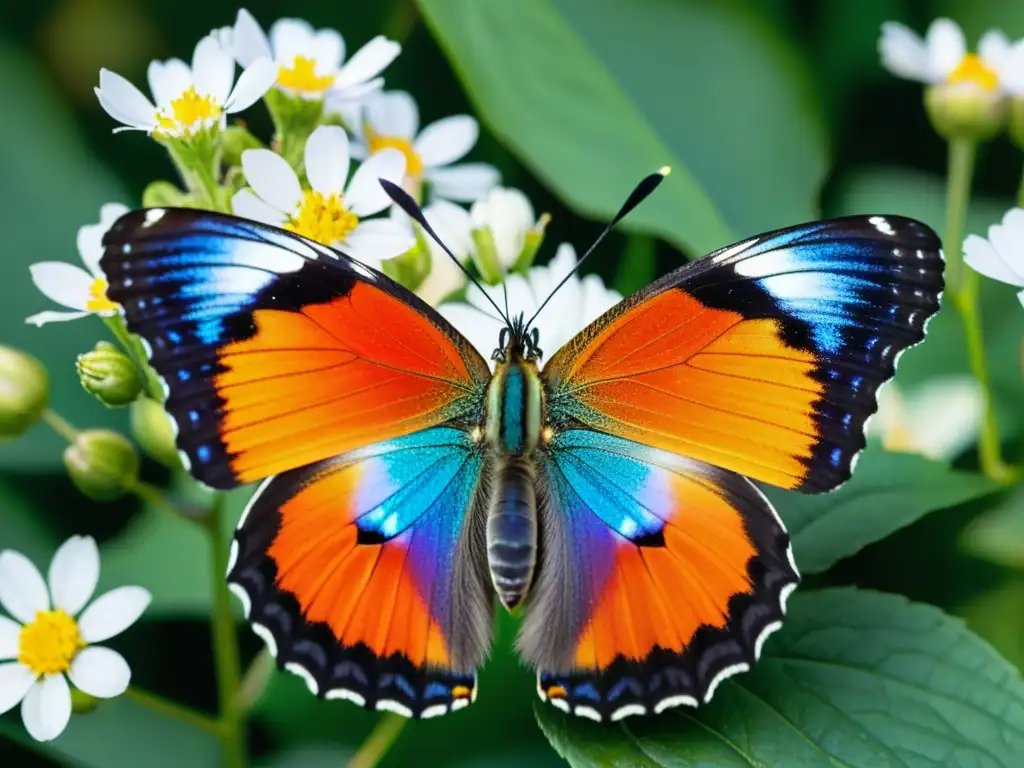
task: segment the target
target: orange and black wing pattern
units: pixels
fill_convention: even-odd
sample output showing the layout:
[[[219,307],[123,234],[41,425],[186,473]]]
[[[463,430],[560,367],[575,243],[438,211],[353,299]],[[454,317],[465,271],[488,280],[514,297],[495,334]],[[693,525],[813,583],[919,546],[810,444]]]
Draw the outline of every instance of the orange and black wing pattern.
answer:
[[[197,478],[214,488],[228,488],[316,462],[370,444],[445,423],[476,423],[489,373],[486,362],[436,311],[386,276],[324,246],[289,233],[239,218],[189,209],[147,209],[126,214],[107,234],[101,266],[109,282],[108,297],[122,305],[129,329],[149,343],[152,364],[167,386],[166,408],[178,424],[178,444]]]
[[[877,409],[876,390],[893,375],[899,354],[923,339],[926,321],[937,311],[943,284],[943,264],[938,237],[921,222],[894,216],[859,216],[807,224],[759,236],[723,249],[671,273],[609,311],[553,356],[544,369],[550,417],[556,429],[585,427],[700,460],[779,487],[817,493],[833,489],[849,478],[852,462],[865,443],[864,422]]]

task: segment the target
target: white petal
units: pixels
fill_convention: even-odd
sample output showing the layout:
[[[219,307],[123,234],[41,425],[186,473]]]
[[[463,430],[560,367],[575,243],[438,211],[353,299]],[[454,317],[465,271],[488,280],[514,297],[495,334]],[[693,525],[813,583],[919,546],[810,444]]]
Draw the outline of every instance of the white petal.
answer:
[[[905,409],[906,427],[915,445],[923,455],[936,460],[952,460],[977,439],[983,411],[983,392],[973,377],[964,375],[939,377],[928,381],[915,390],[906,398]]]
[[[245,110],[262,97],[273,85],[277,79],[278,71],[277,65],[268,58],[261,58],[252,63],[243,71],[225,103],[225,112],[232,114]]]
[[[401,137],[411,141],[417,133],[419,124],[419,114],[417,104],[411,95],[404,91],[391,91],[373,94],[365,103],[365,120],[376,134],[391,137]]]
[[[466,115],[458,115],[439,120],[425,127],[414,143],[414,149],[421,157],[426,167],[431,168],[448,165],[464,157],[475,145],[479,136],[479,125],[473,117]]]
[[[273,59],[273,53],[268,38],[259,24],[247,9],[239,9],[232,35],[234,56],[241,66],[247,67],[260,58],[266,58]]]
[[[93,276],[83,268],[62,262],[41,262],[30,265],[31,277],[38,289],[52,301],[74,310],[85,311],[90,296],[89,289],[94,280]]]
[[[349,151],[349,139],[344,129],[338,126],[321,126],[310,135],[305,148],[304,157],[305,169],[311,188],[327,196],[333,193],[339,194],[343,192],[348,175],[350,162]]]
[[[961,27],[949,19],[941,18],[933,21],[929,28],[926,39],[929,62],[930,82],[938,82],[944,79],[956,69],[963,59],[967,52],[965,39]]]
[[[992,29],[983,34],[979,42],[978,52],[983,62],[997,73],[1002,73],[1009,59],[1012,49],[1012,44],[1006,34],[997,29]]]
[[[354,54],[351,59],[342,66],[334,85],[339,88],[346,88],[369,81],[380,73],[397,57],[401,50],[401,46],[396,42],[389,40],[382,36],[376,36]]]
[[[22,702],[21,714],[26,729],[35,740],[42,742],[53,740],[63,732],[70,719],[72,707],[70,691],[67,681],[61,673],[48,676],[30,689]]]
[[[499,258],[500,263],[505,267],[511,267],[518,258],[525,244],[527,230],[534,226],[536,221],[534,211],[527,197],[520,190],[497,187],[487,192],[486,196],[474,203],[471,210],[471,214],[475,228],[488,228],[491,232]]]
[[[1024,96],[1024,39],[1020,39],[1012,48],[1007,57],[1003,70],[1000,74],[1000,79],[1005,90],[1010,93],[1017,96]]]
[[[976,235],[969,235],[964,242],[964,261],[968,266],[984,276],[1012,285],[1024,286],[1024,278],[1016,273],[1001,256],[988,240]]]
[[[465,163],[445,168],[437,168],[429,170],[426,175],[432,186],[432,194],[438,197],[453,200],[471,202],[478,199],[500,181],[500,174],[493,166],[482,163]]]
[[[178,58],[165,61],[152,61],[149,66],[147,74],[149,85],[157,106],[167,108],[171,101],[178,98],[193,85],[193,73],[187,64]]]
[[[10,710],[21,701],[36,681],[36,675],[27,667],[17,662],[0,664],[0,716]]]
[[[353,139],[350,149],[351,157],[358,159],[364,159],[366,155],[365,148],[366,139],[363,129],[365,106],[364,102],[359,100],[351,101],[337,98],[337,94],[328,93],[325,102],[325,110],[329,113],[338,115]],[[362,157],[355,154],[356,146],[363,150]]]
[[[232,211],[237,216],[277,226],[287,221],[287,217],[281,212],[270,206],[258,197],[250,189],[242,189],[232,197]]]
[[[883,66],[897,76],[921,82],[931,82],[928,51],[923,40],[909,28],[897,22],[885,22],[882,26],[882,33],[878,44]]]
[[[92,313],[85,311],[69,312],[53,311],[48,310],[34,314],[26,318],[25,323],[39,327],[52,322],[64,322],[79,319],[87,316]]]
[[[1005,214],[1001,223],[989,227],[989,240],[1000,257],[1017,276],[1024,276],[1024,209],[1012,208]]]
[[[276,62],[285,66],[292,66],[296,56],[311,57],[314,44],[314,29],[309,23],[301,19],[293,18],[281,18],[270,27],[270,41]]]
[[[499,334],[504,325],[503,321],[496,319],[492,314],[483,312],[467,303],[443,303],[438,309],[441,315],[447,319],[455,329],[459,331],[486,360],[490,360],[492,353],[496,347]]]
[[[100,561],[98,549],[95,540],[90,536],[73,536],[62,544],[53,557],[48,573],[48,581],[53,607],[62,609],[71,616],[76,616],[86,604],[91,597],[98,581],[100,570]]]
[[[341,36],[335,29],[323,29],[315,32],[309,53],[315,60],[315,73],[320,76],[332,75],[340,68],[345,52],[344,42]]]
[[[136,622],[151,602],[151,595],[145,588],[134,586],[124,586],[110,591],[101,596],[85,610],[79,620],[79,630],[83,641],[90,644],[104,641],[119,634]]]
[[[346,207],[360,217],[374,214],[387,208],[392,202],[380,183],[381,178],[397,184],[401,184],[405,171],[405,156],[396,149],[387,149],[374,154],[358,168],[346,190],[344,201]]]
[[[389,218],[380,218],[363,221],[351,232],[339,246],[339,250],[364,263],[374,266],[380,262],[393,258],[409,250],[415,243],[415,237],[406,229]]]
[[[235,63],[231,54],[224,50],[216,39],[210,34],[199,41],[194,52],[192,68],[196,91],[202,95],[210,96],[215,103],[222,106],[226,103],[230,93],[234,78]]]
[[[104,251],[102,241],[103,237],[113,224],[130,209],[119,203],[109,203],[102,206],[100,210],[100,220],[98,224],[91,224],[80,227],[77,234],[77,246],[81,259],[90,273],[95,276],[102,276],[99,267],[99,261]]]
[[[151,131],[156,124],[155,106],[147,115],[144,122],[138,117],[123,112],[110,101],[100,88],[94,88],[94,92],[102,109],[122,125],[113,129],[114,134],[126,130],[132,130]]]
[[[300,205],[302,198],[302,189],[294,171],[283,158],[270,150],[262,149],[245,150],[242,155],[242,165],[246,180],[255,193],[273,208],[290,215]]]
[[[331,108],[335,111],[339,109],[338,105],[357,100],[362,100],[383,89],[384,80],[381,76],[362,83],[356,83],[345,85],[341,88],[337,88],[337,80],[330,91],[325,96],[325,103],[330,103],[336,105]]]
[[[436,306],[449,296],[463,287],[467,282],[466,276],[450,258],[440,249],[431,249],[431,267],[428,274],[416,289],[417,295],[429,304]]]
[[[0,616],[0,661],[18,658],[19,650],[21,626],[19,623],[4,616]],[[2,688],[2,683],[0,683],[0,688]],[[0,713],[2,713],[2,708],[0,708]]]
[[[473,247],[473,241],[472,237],[473,221],[468,211],[461,207],[448,201],[440,200],[426,206],[423,210],[426,220],[441,239],[458,258],[464,261]],[[428,240],[433,248],[437,246],[428,235]],[[446,256],[445,261],[451,261]],[[392,210],[400,210],[396,207]]]
[[[98,94],[101,106],[115,119],[124,124],[135,127],[150,127],[155,125],[156,108],[140,90],[125,78],[109,70],[101,69]]]
[[[0,603],[13,618],[25,625],[34,621],[37,613],[50,609],[50,602],[45,583],[37,568],[23,555],[13,550],[0,551]]]
[[[102,647],[90,647],[81,651],[73,660],[69,673],[70,680],[76,687],[87,694],[100,698],[111,698],[121,695],[127,690],[131,677],[131,670],[125,659],[118,652]]]

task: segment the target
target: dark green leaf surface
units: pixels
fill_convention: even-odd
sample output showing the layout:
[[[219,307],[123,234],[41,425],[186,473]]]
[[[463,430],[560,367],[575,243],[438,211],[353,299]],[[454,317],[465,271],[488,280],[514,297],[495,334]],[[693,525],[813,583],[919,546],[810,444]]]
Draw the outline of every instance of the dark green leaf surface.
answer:
[[[697,710],[679,709],[651,719],[630,718],[621,726],[599,725],[565,715],[550,707],[538,707],[538,720],[554,747],[574,766],[700,766],[776,768],[929,768],[933,766],[991,768],[1018,766],[1024,750],[1024,686],[1017,671],[958,621],[933,608],[892,595],[848,589],[833,589],[794,595],[787,626],[769,641],[757,670],[724,683],[712,703]]]

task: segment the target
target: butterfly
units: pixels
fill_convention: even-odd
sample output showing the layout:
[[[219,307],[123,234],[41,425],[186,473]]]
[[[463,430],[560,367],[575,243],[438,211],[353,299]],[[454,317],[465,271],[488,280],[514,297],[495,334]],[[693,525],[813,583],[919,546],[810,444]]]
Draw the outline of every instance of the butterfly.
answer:
[[[613,307],[545,361],[543,325],[493,306],[505,324],[492,355],[494,368],[437,311],[379,271],[304,237],[240,218],[195,210],[160,208],[129,212],[107,233],[101,265],[130,330],[143,338],[167,387],[166,407],[178,426],[177,443],[195,478],[218,490],[263,480],[243,514],[231,545],[228,583],[280,666],[302,677],[315,695],[425,719],[463,708],[477,698],[477,670],[489,653],[496,602],[522,616],[517,652],[537,670],[539,696],[566,712],[601,721],[708,702],[723,679],[752,668],[768,636],[779,628],[799,576],[784,524],[754,481],[808,493],[827,492],[849,479],[879,387],[893,376],[900,352],[921,341],[943,287],[940,241],[925,224],[895,216],[859,216],[809,223],[749,238],[677,269]],[[661,181],[653,175],[640,184],[605,232]],[[413,201],[390,184],[391,197],[436,238]]]

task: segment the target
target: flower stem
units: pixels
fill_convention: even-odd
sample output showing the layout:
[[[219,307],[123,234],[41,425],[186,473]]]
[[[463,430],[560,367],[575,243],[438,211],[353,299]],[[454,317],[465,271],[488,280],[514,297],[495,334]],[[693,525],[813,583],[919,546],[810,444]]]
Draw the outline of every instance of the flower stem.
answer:
[[[134,362],[142,375],[146,394],[158,403],[162,403],[164,399],[164,393],[163,388],[155,372],[150,366],[145,352],[138,338],[129,333],[120,314],[102,318],[104,323]]]
[[[221,725],[217,720],[202,713],[167,699],[134,687],[129,687],[125,694],[127,698],[164,716],[174,719],[218,736],[222,733]]]
[[[50,408],[46,408],[42,413],[40,418],[58,434],[70,443],[72,443],[77,439],[79,431],[70,423]]]
[[[236,695],[236,706],[242,714],[250,712],[259,701],[267,686],[276,667],[276,661],[268,649],[264,647],[252,662],[246,671]]]
[[[373,730],[348,763],[348,768],[372,768],[380,762],[398,738],[408,721],[405,717],[391,713],[385,713]]]
[[[211,564],[214,605],[211,625],[220,709],[224,768],[244,768],[246,757],[244,725],[244,714],[238,705],[237,693],[241,684],[241,670],[234,617],[231,608],[230,597],[225,577],[228,569],[228,552],[230,544],[224,533],[223,516],[226,494],[218,493],[214,498],[206,523],[211,545]]]

